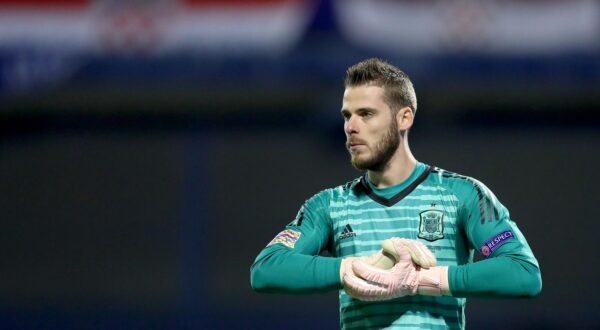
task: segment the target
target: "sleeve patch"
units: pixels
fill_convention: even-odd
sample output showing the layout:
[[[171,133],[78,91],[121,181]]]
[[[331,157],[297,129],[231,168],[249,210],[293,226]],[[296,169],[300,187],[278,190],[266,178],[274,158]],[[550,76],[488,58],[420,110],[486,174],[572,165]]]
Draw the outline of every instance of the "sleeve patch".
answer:
[[[301,236],[301,232],[288,229],[286,229],[275,236],[275,238],[266,246],[270,246],[275,244],[280,243],[290,248],[294,248],[295,244],[300,237]]]
[[[484,244],[481,248],[481,252],[486,258],[493,252],[509,240],[514,238],[513,232],[510,230],[506,230],[496,235],[484,243]]]

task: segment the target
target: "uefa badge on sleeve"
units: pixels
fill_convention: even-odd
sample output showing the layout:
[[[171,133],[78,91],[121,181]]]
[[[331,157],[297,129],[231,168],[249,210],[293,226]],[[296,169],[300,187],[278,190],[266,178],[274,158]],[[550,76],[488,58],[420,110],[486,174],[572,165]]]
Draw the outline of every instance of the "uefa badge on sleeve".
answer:
[[[424,239],[428,241],[433,241],[444,238],[443,231],[443,218],[444,214],[443,211],[437,210],[428,210],[420,213],[420,223],[419,227],[418,238]]]

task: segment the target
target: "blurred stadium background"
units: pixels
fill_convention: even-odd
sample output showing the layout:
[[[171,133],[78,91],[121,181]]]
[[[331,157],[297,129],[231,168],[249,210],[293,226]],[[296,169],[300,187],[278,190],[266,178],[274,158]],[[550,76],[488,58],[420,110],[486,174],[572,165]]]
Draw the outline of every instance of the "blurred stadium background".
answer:
[[[459,1],[269,0],[0,0],[0,219],[0,329],[332,329],[338,327],[337,293],[303,296],[259,295],[249,287],[249,267],[259,250],[294,216],[303,201],[319,190],[345,182],[359,175],[348,164],[339,112],[344,71],[351,64],[368,57],[383,57],[405,70],[414,81],[420,105],[411,139],[414,154],[422,161],[478,178],[490,187],[511,212],[540,261],[545,289],[536,300],[468,300],[467,327],[475,329],[600,329],[598,242],[600,231],[598,216],[600,137],[600,0],[463,0]]]

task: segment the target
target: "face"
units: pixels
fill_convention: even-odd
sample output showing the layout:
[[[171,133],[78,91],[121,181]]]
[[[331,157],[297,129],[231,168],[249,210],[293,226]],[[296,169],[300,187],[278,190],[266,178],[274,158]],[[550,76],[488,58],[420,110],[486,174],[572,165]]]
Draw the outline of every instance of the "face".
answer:
[[[351,156],[351,162],[354,167],[361,170],[369,170],[380,171],[384,169],[398,148],[400,141],[400,136],[397,122],[389,106],[384,102],[384,88],[376,86],[365,85],[346,88],[343,98],[342,115],[344,119],[344,128],[346,136],[346,146]]]

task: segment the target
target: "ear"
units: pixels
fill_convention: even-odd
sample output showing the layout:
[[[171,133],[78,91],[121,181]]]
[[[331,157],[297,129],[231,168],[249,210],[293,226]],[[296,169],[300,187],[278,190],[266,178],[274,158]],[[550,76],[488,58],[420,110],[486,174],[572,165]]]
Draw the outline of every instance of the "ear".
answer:
[[[414,120],[414,113],[410,107],[402,107],[398,112],[396,116],[396,118],[398,125],[398,129],[401,131],[405,131],[411,128]]]

